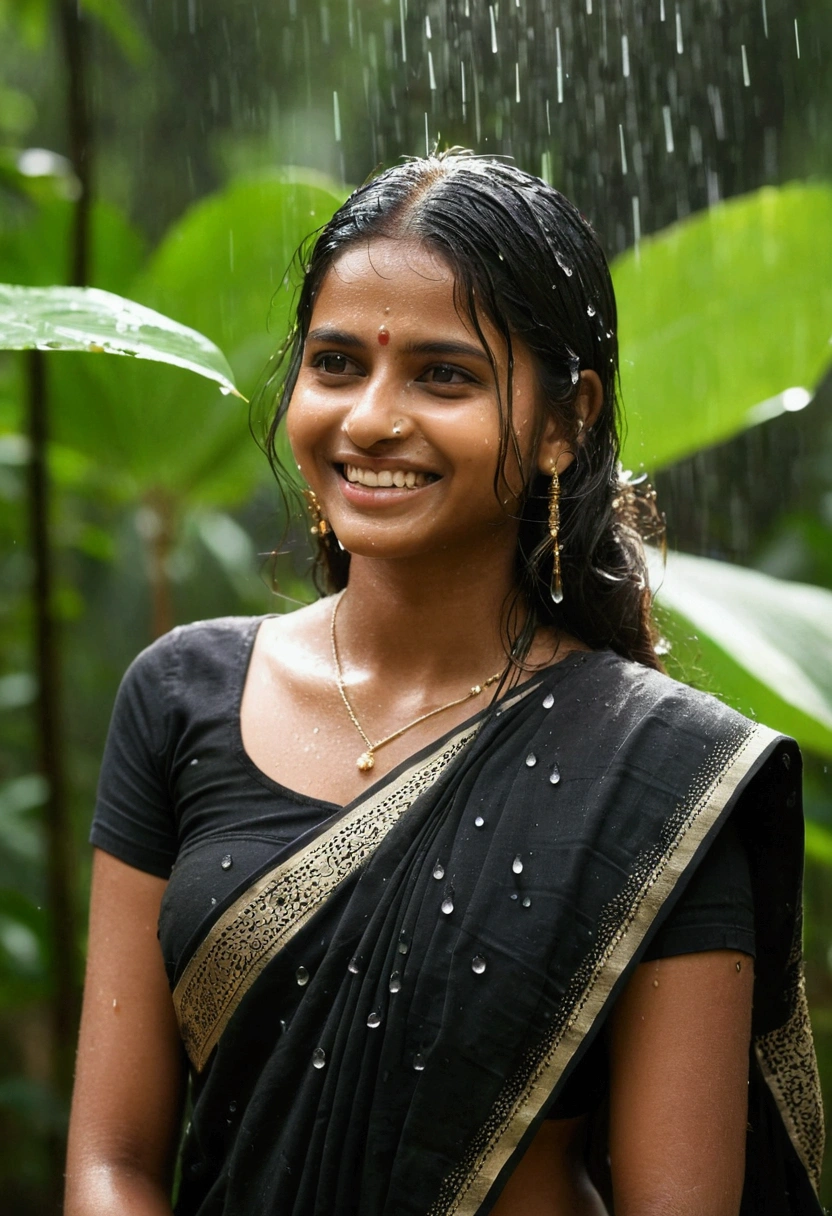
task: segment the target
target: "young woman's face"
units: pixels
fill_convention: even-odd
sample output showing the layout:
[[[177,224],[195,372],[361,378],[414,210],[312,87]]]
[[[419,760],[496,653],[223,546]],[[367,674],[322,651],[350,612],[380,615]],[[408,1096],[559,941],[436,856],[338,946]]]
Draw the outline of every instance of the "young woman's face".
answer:
[[[342,544],[353,554],[392,557],[492,543],[498,538],[512,545],[517,526],[511,515],[526,474],[534,463],[546,472],[565,446],[549,423],[540,441],[536,381],[531,356],[519,341],[513,343],[512,419],[525,472],[509,453],[501,503],[493,490],[500,445],[500,398],[505,402],[508,376],[507,353],[500,336],[484,317],[479,322],[497,364],[497,382],[485,349],[468,319],[458,313],[454,299],[454,279],[448,266],[416,241],[378,238],[342,253],[327,274],[318,293],[287,418],[288,435],[296,460]]]

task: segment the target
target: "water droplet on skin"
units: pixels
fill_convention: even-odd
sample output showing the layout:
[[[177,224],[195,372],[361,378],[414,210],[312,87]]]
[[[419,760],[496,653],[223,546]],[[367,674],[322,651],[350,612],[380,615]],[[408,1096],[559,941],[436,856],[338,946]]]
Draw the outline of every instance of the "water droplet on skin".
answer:
[[[479,828],[483,827],[485,822],[482,816],[477,816],[474,821],[475,827]]]
[[[296,972],[296,981],[299,986],[305,986],[309,981],[310,976],[308,971],[304,966],[299,966]]]
[[[443,914],[450,915],[454,909],[453,901],[451,897],[446,897],[441,904],[441,910]]]
[[[525,909],[531,907],[532,902],[530,896],[525,896],[522,901],[522,905]]]
[[[441,880],[444,876],[445,872],[443,867],[440,862],[437,862],[434,868],[433,873],[433,878],[437,880]]]
[[[222,869],[226,871],[230,869],[233,864],[233,860],[232,855],[226,854],[222,859],[220,864]]]
[[[420,1053],[416,1053],[413,1066],[415,1071],[423,1071],[425,1068],[425,1061],[423,1055]]]
[[[399,992],[401,989],[401,977],[399,972],[395,970],[390,977],[388,987],[390,992],[394,994]]]
[[[552,693],[550,693],[543,699],[543,708],[548,709],[552,708],[554,704],[554,697]]]
[[[370,1013],[367,1019],[367,1024],[368,1028],[378,1028],[382,1021],[380,1013],[374,1011]]]
[[[349,960],[348,966],[348,971],[353,974],[359,974],[359,967],[357,959],[354,957]]]
[[[321,1069],[325,1067],[326,1061],[326,1055],[323,1048],[318,1047],[313,1051],[312,1058],[313,1067],[317,1069]]]
[[[559,784],[561,777],[558,767],[554,765],[549,776],[549,782],[553,785]]]
[[[523,863],[519,855],[514,858],[512,865],[512,870],[514,874],[519,874],[523,872]]]
[[[529,753],[526,757],[525,761],[525,765],[530,768],[535,766],[537,763],[537,756],[533,753]]]
[[[478,955],[473,958],[471,965],[472,971],[476,974],[483,974],[486,969],[486,961],[482,956]]]

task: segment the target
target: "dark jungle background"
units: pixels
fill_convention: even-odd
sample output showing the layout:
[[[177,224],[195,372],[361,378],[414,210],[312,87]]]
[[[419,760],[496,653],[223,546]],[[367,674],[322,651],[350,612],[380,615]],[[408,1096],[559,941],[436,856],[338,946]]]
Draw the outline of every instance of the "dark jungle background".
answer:
[[[670,670],[798,737],[805,751],[808,828],[805,904],[808,988],[825,1092],[832,1099],[832,338],[832,3],[816,0],[269,0],[0,0],[0,284],[97,286],[143,303],[209,336],[224,352],[245,395],[285,333],[295,280],[289,270],[293,251],[374,168],[446,143],[512,157],[574,198],[597,229],[612,261],[621,307],[622,381],[631,421],[624,463],[656,484],[672,550],[658,601]],[[246,404],[180,367],[104,355],[91,336],[84,354],[59,351],[60,341],[0,351],[0,1210],[25,1216],[57,1212],[82,967],[90,851],[86,843],[101,750],[119,677],[135,653],[173,624],[215,615],[282,611],[312,596],[305,524],[287,519],[264,458],[249,434]],[[8,301],[0,294],[0,348],[28,345],[11,338]]]

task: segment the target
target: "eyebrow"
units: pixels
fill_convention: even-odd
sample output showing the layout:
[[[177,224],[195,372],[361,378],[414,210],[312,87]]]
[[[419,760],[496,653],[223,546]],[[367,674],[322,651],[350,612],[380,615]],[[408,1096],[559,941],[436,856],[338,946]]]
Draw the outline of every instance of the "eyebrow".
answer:
[[[487,363],[490,362],[486,353],[479,347],[468,343],[452,341],[426,340],[428,341],[406,343],[404,349],[406,353],[421,355],[457,355],[471,357]],[[350,349],[362,350],[367,348],[366,343],[356,335],[335,328],[324,327],[308,331],[307,342],[328,343]]]

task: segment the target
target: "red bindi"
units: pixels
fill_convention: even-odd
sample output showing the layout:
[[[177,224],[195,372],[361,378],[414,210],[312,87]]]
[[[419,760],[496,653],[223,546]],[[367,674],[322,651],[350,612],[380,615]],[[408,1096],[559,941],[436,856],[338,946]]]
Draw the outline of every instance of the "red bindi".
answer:
[[[388,329],[382,325],[378,331],[378,342],[382,345],[387,345],[390,339],[390,335]]]

